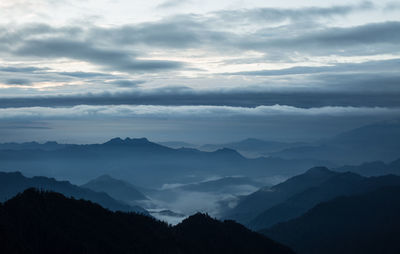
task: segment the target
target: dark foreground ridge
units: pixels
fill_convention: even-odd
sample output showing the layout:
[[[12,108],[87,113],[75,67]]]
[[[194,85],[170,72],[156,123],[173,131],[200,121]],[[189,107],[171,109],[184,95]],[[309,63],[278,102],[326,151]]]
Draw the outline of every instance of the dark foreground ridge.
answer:
[[[93,253],[97,254],[108,253],[211,253],[293,253],[289,249],[232,221],[221,222],[202,214],[197,214],[188,218],[178,225],[173,227],[149,217],[133,213],[112,212],[92,202],[67,198],[61,194],[33,189],[29,189],[0,205],[0,253],[41,253],[75,253]]]
[[[400,235],[400,186],[392,186],[383,188],[357,196],[341,197],[319,204],[305,214],[295,219],[282,223],[276,225],[271,228],[261,231],[266,235],[293,248],[298,254],[309,254],[314,253],[335,254],[339,253],[343,254],[364,253],[362,254],[387,253],[400,253],[399,235]]]

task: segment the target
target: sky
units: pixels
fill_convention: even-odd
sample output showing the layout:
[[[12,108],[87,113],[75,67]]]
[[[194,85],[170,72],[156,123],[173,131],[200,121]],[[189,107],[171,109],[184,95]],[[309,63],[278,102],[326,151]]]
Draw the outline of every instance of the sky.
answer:
[[[179,140],[197,143],[227,142],[251,137],[271,140],[294,141],[318,140],[372,122],[400,118],[400,1],[329,1],[298,0],[276,1],[242,0],[238,1],[156,0],[139,1],[117,0],[0,0],[0,142],[44,141],[51,140],[67,143],[85,143],[102,142],[114,137],[145,137],[157,141]]]

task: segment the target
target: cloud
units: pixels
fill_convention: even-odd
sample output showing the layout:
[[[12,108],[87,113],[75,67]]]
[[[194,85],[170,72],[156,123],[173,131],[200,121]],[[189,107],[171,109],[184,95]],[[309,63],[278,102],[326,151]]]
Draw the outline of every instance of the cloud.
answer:
[[[287,20],[294,22],[303,21],[309,21],[317,19],[329,19],[338,16],[344,16],[356,12],[370,10],[376,7],[372,2],[365,1],[355,5],[338,5],[327,7],[316,7],[290,8],[263,8],[245,9],[221,11],[215,12],[215,16],[222,21],[239,23],[248,22],[254,23],[255,22],[281,22]]]
[[[26,79],[20,79],[17,78],[13,79],[9,79],[5,80],[5,83],[9,85],[31,85],[31,81],[30,81]]]
[[[139,60],[130,52],[124,51],[122,50],[98,48],[84,42],[61,39],[44,39],[40,40],[28,40],[24,42],[14,50],[14,54],[21,56],[31,56],[45,58],[62,58],[64,57],[84,61],[105,67],[109,69],[114,70],[133,72],[137,72],[174,69],[181,68],[184,64],[174,61],[152,60]]]
[[[384,8],[384,10],[389,12],[394,11],[400,10],[400,3],[398,2],[390,2],[386,4]]]
[[[135,87],[141,84],[145,83],[145,81],[141,80],[126,80],[120,79],[122,80],[117,80],[109,82],[111,84],[116,85],[120,87]]]
[[[172,105],[181,106],[211,105],[215,106],[254,107],[265,105],[273,105],[277,104],[305,108],[332,106],[373,107],[400,107],[400,86],[399,88],[400,76],[396,70],[396,60],[392,63],[382,64],[382,68],[386,68],[386,71],[374,70],[374,64],[365,64],[365,71],[360,71],[355,67],[349,68],[349,72],[336,72],[332,70],[322,72],[299,74],[294,77],[267,77],[264,81],[259,78],[259,83],[253,85],[247,81],[247,86],[241,86],[230,88],[216,88],[211,86],[207,89],[196,89],[184,86],[164,86],[160,88],[150,88],[138,86],[144,80],[128,79],[112,79],[104,81],[104,85],[125,86],[124,91],[104,92],[96,92],[43,95],[38,94],[30,96],[0,96],[0,108],[15,107],[32,107],[36,106],[55,107],[82,105],[157,105],[168,106]],[[97,81],[91,81],[94,85]],[[301,71],[311,71],[307,69]],[[346,68],[342,66],[337,68]]]
[[[48,68],[42,68],[30,66],[31,67],[24,67],[6,66],[1,66],[0,68],[0,72],[4,72],[19,73],[19,72],[26,73],[35,73],[35,72],[48,70]]]
[[[377,60],[381,54],[389,53],[394,57],[398,52],[400,21],[365,24],[351,27],[334,27],[319,20],[335,17],[342,17],[354,12],[370,10],[378,7],[368,1],[356,4],[285,9],[281,8],[261,8],[220,11],[204,14],[189,14],[172,16],[155,21],[113,26],[97,26],[93,24],[60,26],[44,24],[13,25],[12,30],[3,24],[0,30],[0,57],[6,61],[12,59],[16,63],[0,67],[2,76],[0,81],[4,84],[33,84],[44,82],[49,86],[56,84],[52,89],[35,91],[19,89],[7,90],[14,98],[1,98],[0,107],[57,106],[126,104],[163,105],[203,105],[252,107],[279,104],[305,108],[329,106],[365,106],[396,107],[400,102],[395,98],[400,92],[398,87],[399,75],[395,73],[399,66],[398,60],[359,64],[353,63],[337,64],[312,58],[321,55],[333,58],[337,55],[355,57],[373,55]],[[243,70],[242,66],[235,66],[234,61],[266,64],[283,63],[302,66],[273,70],[244,71],[219,75],[214,73],[221,69]],[[90,63],[81,70],[71,65],[69,59]],[[220,88],[217,82],[229,80],[236,84],[235,88]],[[163,89],[138,89],[144,80]],[[178,73],[157,76],[159,71],[190,71],[189,75]],[[328,66],[303,66],[305,61]],[[205,66],[213,72],[195,70]],[[56,69],[42,67],[58,65]],[[184,88],[189,85],[200,90]],[[77,86],[66,87],[73,83]],[[18,67],[18,62],[25,63]],[[129,92],[127,88],[135,88]],[[0,88],[3,93],[6,88]],[[204,66],[195,66],[199,63]]]
[[[109,77],[113,77],[113,75],[107,73],[91,72],[84,72],[78,71],[80,72],[55,72],[54,74],[62,75],[64,76],[68,76],[78,78],[88,78]],[[52,74],[54,73],[49,73]]]
[[[222,106],[168,106],[138,105],[134,106],[130,105],[118,105],[98,106],[78,105],[80,106],[51,108],[47,107],[11,108],[0,109],[0,119],[58,119],[81,118],[89,119],[94,118],[110,117],[113,118],[117,117],[162,118],[206,118],[242,116],[264,117],[267,116],[280,116],[284,115],[291,116],[301,115],[316,116],[321,116],[325,115],[334,116],[381,115],[394,115],[400,113],[400,108],[362,107],[332,107],[308,108],[308,109],[282,105],[264,106],[260,106],[253,108]]]
[[[179,6],[186,3],[186,2],[190,2],[187,0],[167,0],[157,6],[157,8],[163,9],[166,8],[171,8]]]
[[[372,61],[361,63],[339,63],[334,65],[328,66],[300,66],[296,67],[273,70],[244,71],[241,72],[225,73],[222,75],[243,75],[266,76],[272,76],[291,75],[306,74],[327,73],[325,72],[348,73],[352,73],[357,72],[362,73],[369,72],[397,72],[398,69],[400,69],[400,59],[390,59],[392,60]]]
[[[395,21],[391,22],[374,23],[351,27],[323,27],[317,25],[315,29],[299,29],[287,27],[282,27],[260,30],[252,34],[248,34],[246,38],[243,37],[233,40],[233,46],[243,49],[260,51],[272,55],[276,54],[283,58],[289,58],[295,54],[310,54],[316,56],[323,55],[325,56],[331,54],[349,56],[356,56],[380,54],[389,53],[393,54],[399,52],[397,46],[400,41],[400,36],[397,31],[400,29],[400,22]]]
[[[113,63],[125,70],[134,69],[144,70],[151,69],[170,69],[182,67],[182,63],[163,61],[141,62],[137,59],[138,55],[125,47],[139,46],[147,49],[144,53],[153,47],[165,49],[207,48],[208,50],[220,52],[228,48],[239,50],[260,50],[264,52],[274,49],[291,49],[296,50],[331,52],[340,49],[346,51],[347,48],[359,45],[363,46],[375,44],[374,52],[382,51],[385,47],[376,47],[379,43],[397,44],[399,40],[398,32],[399,22],[395,21],[342,28],[328,27],[321,23],[315,23],[317,18],[327,18],[338,15],[342,16],[356,11],[372,9],[376,7],[368,1],[360,4],[325,7],[309,7],[293,9],[262,8],[221,11],[203,15],[197,14],[176,15],[152,22],[148,22],[109,27],[88,26],[84,28],[77,26],[52,27],[46,24],[34,24],[15,28],[0,35],[0,41],[12,48],[16,41],[22,42],[22,46],[14,51],[21,55],[32,55],[40,57],[69,57],[101,64],[105,59],[110,58],[110,65]],[[271,26],[271,21],[282,22],[280,21],[290,19],[290,23],[277,26]],[[358,50],[370,54],[369,49],[365,47]],[[61,54],[60,50],[65,50],[65,54]],[[124,49],[117,45],[124,45]]]

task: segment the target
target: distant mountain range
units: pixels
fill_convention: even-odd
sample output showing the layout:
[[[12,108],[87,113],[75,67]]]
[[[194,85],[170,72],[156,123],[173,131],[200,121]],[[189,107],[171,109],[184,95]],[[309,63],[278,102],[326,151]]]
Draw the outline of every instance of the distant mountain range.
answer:
[[[323,165],[331,168],[346,165],[380,160],[386,163],[400,157],[400,121],[388,121],[361,127],[314,144],[274,142],[251,139],[219,145],[205,145],[198,149],[215,150],[206,152],[193,148],[172,148],[151,142],[145,138],[137,139],[125,139],[115,138],[103,144],[82,145],[60,144],[53,142],[41,144],[34,142],[18,144],[14,143],[0,144],[0,153],[1,171],[13,171],[17,169],[29,175],[43,175],[67,179],[77,183],[82,184],[100,175],[109,174],[121,179],[125,179],[137,186],[158,187],[166,183],[185,183],[198,182],[208,178],[217,176],[221,177],[236,175],[253,178],[269,177],[276,176],[289,177],[302,172],[311,167]],[[241,154],[256,153],[268,155],[270,157],[246,158]],[[177,142],[169,142],[171,146],[184,145]]]
[[[241,197],[237,205],[233,208],[225,210],[222,214],[223,218],[233,219],[253,229],[257,230],[269,227],[277,223],[291,219],[301,215],[319,203],[344,195],[354,195],[367,192],[385,186],[400,186],[400,176],[392,175],[387,175],[375,177],[364,177],[356,173],[332,171],[324,167],[315,167],[300,175],[293,177],[282,183],[271,187],[264,187],[257,191],[249,195]],[[398,165],[398,161],[388,164],[382,164],[394,171],[400,172],[400,170],[394,166]],[[359,171],[363,171],[363,165],[355,168]]]
[[[173,142],[175,141],[167,142],[160,142],[160,144],[170,147],[175,148],[179,148],[183,147],[190,148],[194,148],[203,151],[207,151],[211,152],[219,149],[228,148],[236,150],[242,154],[249,157],[254,157],[267,156],[271,153],[280,151],[284,149],[292,148],[306,145],[306,143],[296,142],[285,142],[269,141],[258,139],[252,138],[248,138],[237,142],[232,142],[220,144],[212,144],[196,145],[184,142]]]
[[[153,187],[158,187],[165,183],[176,182],[183,183],[198,182],[210,177],[232,175],[238,175],[250,177],[267,177],[279,175],[291,175],[295,172],[301,172],[310,167],[323,163],[317,160],[290,160],[275,158],[265,158],[249,159],[244,157],[234,150],[225,148],[212,152],[204,152],[194,149],[173,149],[151,142],[144,138],[140,139],[125,139],[115,138],[103,144],[85,145],[69,145],[63,148],[55,150],[0,150],[1,170],[10,171],[17,169],[28,175],[38,175],[55,176],[83,184],[85,182],[104,174],[111,174],[117,178],[124,179],[138,186]]]
[[[285,142],[267,141],[258,139],[250,138],[236,142],[220,144],[215,144],[195,145],[183,142],[163,142],[162,144],[175,148],[185,147],[190,148],[195,148],[204,151],[214,151],[218,149],[227,148],[234,149],[246,156],[253,157],[268,156],[290,159],[314,159],[328,161],[334,164],[342,165],[347,164],[358,164],[367,161],[382,160],[388,162],[400,157],[400,144],[396,141],[400,139],[400,120],[393,120],[381,122],[360,127],[321,141],[308,143],[296,142]]]
[[[345,166],[337,168],[334,168],[335,171],[346,172],[354,172],[364,176],[379,176],[383,175],[390,174],[400,175],[400,159],[395,160],[389,163],[385,163],[381,161],[376,161],[364,163],[361,164],[356,166]]]
[[[386,253],[390,254],[400,253],[399,237],[400,231],[400,186],[392,186],[383,188],[370,192],[355,196],[343,197],[339,197],[330,201],[319,204],[300,217],[277,225],[271,228],[260,231],[270,237],[293,248],[296,253],[303,254],[317,253],[332,254],[346,254],[361,253],[365,254]]]
[[[137,214],[127,213],[114,213],[88,201],[65,198],[62,194],[51,192],[40,192],[33,189],[29,189],[0,205],[0,253],[30,253],[34,254],[53,253],[63,254],[76,253],[100,254],[105,253],[121,254],[132,253],[211,253],[277,253],[293,253],[290,249],[244,227],[232,221],[219,222],[203,214],[197,214],[188,218],[178,225],[173,227],[149,217]]]
[[[0,172],[0,202],[3,202],[13,197],[17,194],[29,188],[35,188],[43,190],[49,190],[58,192],[68,197],[73,197],[77,199],[83,199],[98,203],[105,208],[115,211],[137,212],[148,215],[148,212],[144,209],[138,206],[132,206],[116,200],[111,197],[106,193],[98,192],[85,188],[80,187],[72,184],[67,181],[58,181],[53,178],[41,177],[35,177],[29,178],[24,176],[19,172],[12,172],[10,173]]]
[[[224,218],[232,219],[244,224],[248,223],[258,215],[273,206],[283,202],[292,196],[308,189],[319,185],[335,175],[336,173],[322,167],[317,167],[309,170],[305,173],[291,178],[284,182],[271,187],[265,187],[249,195],[242,198],[237,205],[237,206],[230,210],[226,211],[223,215]]]
[[[304,191],[294,195],[285,201],[270,208],[260,214],[250,222],[247,225],[254,230],[258,230],[270,227],[277,223],[286,221],[300,216],[321,202],[325,202],[340,196],[350,196],[368,192],[387,186],[400,186],[400,176],[389,175],[369,178],[363,177],[354,173],[346,172],[348,173],[338,173],[330,178],[319,186],[310,188]]]
[[[317,158],[339,164],[358,164],[367,161],[381,160],[386,161],[392,161],[400,157],[400,133],[400,120],[393,120],[369,125],[345,132],[324,141],[311,145],[285,149],[279,152],[273,153],[271,155],[282,158],[291,159],[310,159]]]

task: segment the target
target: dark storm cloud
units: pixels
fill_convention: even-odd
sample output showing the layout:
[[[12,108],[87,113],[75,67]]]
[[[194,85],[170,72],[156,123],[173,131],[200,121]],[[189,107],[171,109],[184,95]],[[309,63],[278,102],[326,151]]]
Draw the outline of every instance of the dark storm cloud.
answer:
[[[150,22],[133,25],[126,25],[121,27],[107,28],[93,28],[88,33],[91,38],[102,39],[114,44],[127,45],[141,45],[164,48],[173,49],[196,48],[212,42],[223,41],[226,36],[231,36],[230,34],[222,31],[216,31],[211,27],[209,25],[210,23],[200,15],[181,15],[168,18],[155,22]]]
[[[60,75],[64,76],[68,76],[78,78],[90,78],[107,77],[112,77],[113,75],[105,73],[93,72],[56,72],[54,73]]]
[[[244,38],[238,40],[234,40],[234,45],[243,49],[265,51],[267,54],[276,52],[280,57],[291,56],[295,52],[307,53],[314,55],[320,55],[333,54],[351,56],[369,55],[383,53],[392,53],[399,52],[398,44],[400,43],[400,22],[384,22],[382,23],[376,23],[344,28],[328,27],[319,27],[316,29],[301,30],[301,33],[291,33],[289,27],[281,27],[273,29],[268,29],[260,30]]]
[[[21,72],[22,73],[32,73],[40,71],[48,70],[48,68],[29,67],[23,67],[5,66],[1,66],[0,68],[0,72],[10,72],[17,73]]]
[[[111,84],[116,85],[120,87],[135,87],[141,84],[145,83],[145,81],[141,80],[126,80],[120,79],[122,80],[117,80],[109,82]]]
[[[20,79],[17,78],[13,79],[6,79],[5,82],[6,84],[11,85],[30,85],[31,83],[31,81],[26,79]]]
[[[0,72],[4,72],[4,74],[0,76],[0,82],[9,85],[30,85],[34,83],[41,82],[67,83],[74,80],[84,80],[86,85],[97,85],[110,84],[122,87],[133,87],[146,82],[142,80],[128,80],[124,77],[104,72],[84,72],[80,71],[72,72],[58,72],[48,68],[22,67],[5,66],[0,68]],[[13,77],[15,76],[19,78]]]
[[[181,68],[183,63],[164,61],[139,61],[132,51],[122,50],[120,46],[136,46],[155,47],[167,49],[207,48],[219,51],[224,50],[257,50],[266,51],[274,49],[305,50],[309,52],[327,52],[339,49],[344,50],[351,47],[375,45],[370,50],[379,51],[385,47],[378,48],[377,44],[397,44],[399,40],[399,22],[391,22],[371,24],[348,28],[331,28],[315,22],[316,17],[324,18],[345,15],[355,11],[369,9],[374,7],[371,3],[365,2],[359,5],[336,6],[321,8],[278,9],[264,8],[215,12],[209,15],[197,15],[193,14],[172,16],[158,21],[107,28],[91,26],[82,27],[54,27],[38,24],[23,27],[9,31],[5,28],[0,35],[0,41],[4,43],[4,51],[12,50],[16,54],[23,56],[50,57],[67,57],[91,62],[111,66],[115,69],[120,68],[125,71],[138,70],[144,71]],[[256,32],[239,33],[227,28],[231,26],[237,26],[236,22],[242,22],[246,26],[250,23],[258,28]],[[292,20],[289,24],[277,27],[270,27],[270,21],[279,21],[288,19]],[[358,49],[358,54],[369,50],[364,48]],[[20,42],[19,48],[14,46],[15,42]],[[298,22],[298,18],[306,21]]]
[[[322,54],[333,53],[343,55],[365,55],[389,52],[396,52],[398,43],[400,43],[400,22],[389,22],[370,24],[347,28],[328,28],[308,29],[300,34],[287,33],[291,26],[259,30],[250,34],[240,34],[224,31],[217,31],[207,26],[205,22],[190,16],[184,16],[158,22],[112,28],[108,29],[92,27],[83,33],[82,37],[89,37],[84,40],[70,40],[66,34],[59,37],[55,36],[44,39],[29,39],[21,40],[16,46],[10,45],[3,50],[5,54],[10,53],[20,57],[57,58],[70,58],[85,61],[111,69],[131,72],[142,72],[180,69],[184,67],[183,63],[174,61],[154,60],[139,60],[137,54],[120,47],[121,45],[128,46],[139,45],[147,47],[154,47],[172,49],[198,48],[205,47],[215,51],[238,50],[257,50],[271,54],[279,52],[280,58],[291,54],[295,51],[316,54]],[[21,30],[21,38],[27,29]]]
[[[107,67],[109,69],[133,72],[137,72],[174,69],[180,68],[184,65],[179,62],[172,61],[152,60],[137,60],[132,53],[121,50],[111,49],[107,49],[95,47],[85,42],[75,41],[63,39],[51,39],[35,40],[28,40],[14,50],[14,54],[21,56],[31,56],[45,58],[60,58],[65,57],[90,62],[98,65]]]
[[[396,44],[400,42],[400,22],[386,22],[382,23],[378,23],[368,24],[360,26],[348,28],[331,28],[324,31],[297,37],[296,43],[330,46],[330,47],[339,48],[354,45],[364,45],[381,43]]]
[[[350,54],[347,50],[354,52],[358,55],[376,53],[380,51],[389,51],[388,45],[397,46],[400,37],[398,32],[400,27],[400,22],[387,22],[343,28],[327,27],[317,23],[313,20],[316,16],[325,17],[336,15],[343,15],[358,10],[370,9],[373,5],[367,2],[357,6],[335,6],[328,8],[273,9],[267,8],[244,10],[215,12],[212,16],[192,15],[184,15],[176,16],[156,22],[145,23],[137,25],[128,25],[118,28],[94,28],[88,33],[95,38],[104,38],[123,45],[136,44],[142,44],[156,47],[177,49],[207,47],[218,51],[230,49],[243,50],[259,50],[263,51],[278,50],[284,55],[283,50],[291,50],[321,53],[341,50],[343,54]],[[236,20],[241,23],[246,21],[261,27],[255,32],[241,34],[223,29]],[[269,27],[268,21],[273,20],[279,21],[289,19],[294,23],[276,27]],[[304,19],[309,21],[298,24],[294,19]],[[354,48],[359,46],[363,48]]]

